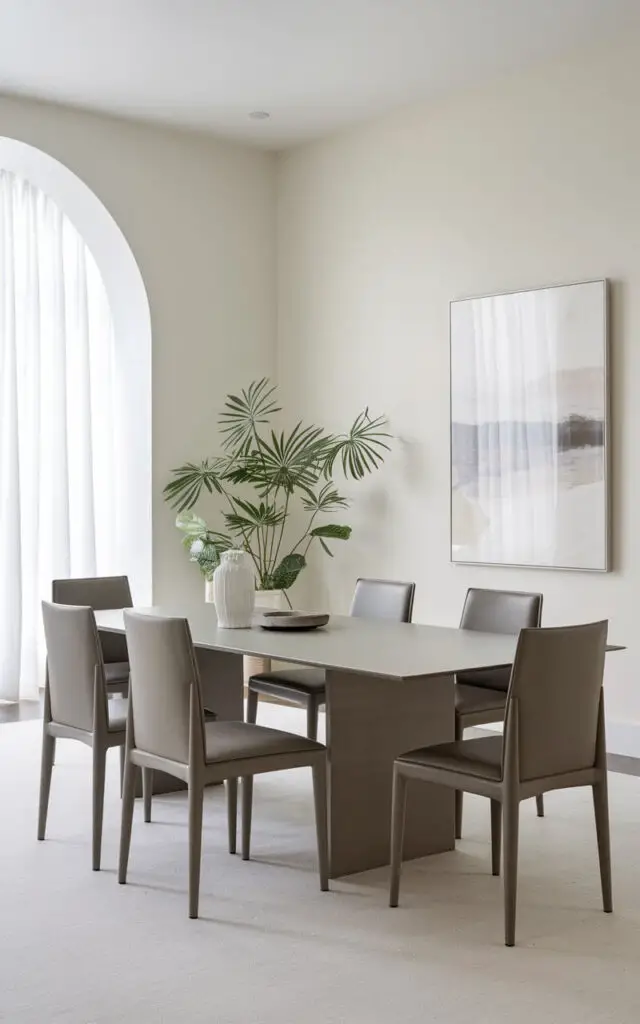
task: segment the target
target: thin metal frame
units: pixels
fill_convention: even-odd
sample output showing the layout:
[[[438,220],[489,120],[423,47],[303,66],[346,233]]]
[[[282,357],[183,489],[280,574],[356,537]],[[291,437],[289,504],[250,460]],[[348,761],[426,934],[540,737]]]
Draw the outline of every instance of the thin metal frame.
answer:
[[[611,349],[610,326],[610,283],[608,278],[598,278],[561,284],[543,285],[532,288],[511,289],[507,291],[462,297],[450,300],[449,305],[449,532],[449,560],[452,565],[485,566],[505,568],[535,569],[577,572],[606,573],[612,571],[612,538],[611,447],[610,443],[611,427],[611,378],[610,367]],[[605,559],[603,568],[582,567],[533,563],[490,562],[455,558],[453,552],[453,421],[452,416],[453,394],[452,308],[457,303],[489,298],[495,298],[540,291],[548,291],[596,284],[602,285],[603,299],[604,389],[604,411],[603,434],[604,459],[605,513]]]

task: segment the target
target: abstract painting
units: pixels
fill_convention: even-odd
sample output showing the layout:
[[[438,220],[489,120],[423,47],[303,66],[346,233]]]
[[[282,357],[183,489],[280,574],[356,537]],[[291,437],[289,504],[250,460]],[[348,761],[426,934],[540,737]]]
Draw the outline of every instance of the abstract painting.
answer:
[[[609,570],[608,459],[608,378],[607,281],[583,283],[452,301],[450,309],[451,369],[451,558],[454,562],[511,565],[603,571]]]

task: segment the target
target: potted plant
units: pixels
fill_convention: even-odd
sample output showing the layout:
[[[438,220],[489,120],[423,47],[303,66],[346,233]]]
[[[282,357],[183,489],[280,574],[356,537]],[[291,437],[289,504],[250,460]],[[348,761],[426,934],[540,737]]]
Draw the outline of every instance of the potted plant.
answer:
[[[308,552],[314,544],[332,557],[329,541],[350,539],[351,526],[326,520],[330,514],[349,508],[349,500],[340,493],[332,477],[339,466],[345,479],[359,480],[380,467],[388,447],[383,417],[370,418],[367,408],[358,415],[346,433],[334,435],[320,427],[298,423],[289,431],[275,431],[271,421],[281,410],[277,403],[275,387],[266,378],[253,383],[238,395],[228,395],[219,418],[222,453],[197,463],[187,463],[172,471],[174,476],[164,489],[164,498],[177,512],[176,525],[183,534],[183,544],[209,584],[223,552],[231,548],[242,548],[253,561],[258,602],[265,605],[270,594],[283,594],[290,606],[287,592],[306,565]],[[220,496],[224,529],[210,529],[205,519],[191,511],[203,494]],[[307,521],[295,534],[291,517],[297,505]]]

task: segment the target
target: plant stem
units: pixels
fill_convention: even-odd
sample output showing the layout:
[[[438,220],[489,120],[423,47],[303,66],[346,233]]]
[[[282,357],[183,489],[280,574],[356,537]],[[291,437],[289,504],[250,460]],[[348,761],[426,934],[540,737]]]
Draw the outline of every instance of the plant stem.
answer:
[[[275,554],[273,557],[273,562],[271,562],[271,552],[270,555],[269,572],[273,572],[277,566],[279,554],[282,542],[287,519],[290,496],[290,492],[287,492],[285,502],[284,513],[277,545],[275,550]],[[274,527],[273,535],[273,539],[275,539],[275,529]]]

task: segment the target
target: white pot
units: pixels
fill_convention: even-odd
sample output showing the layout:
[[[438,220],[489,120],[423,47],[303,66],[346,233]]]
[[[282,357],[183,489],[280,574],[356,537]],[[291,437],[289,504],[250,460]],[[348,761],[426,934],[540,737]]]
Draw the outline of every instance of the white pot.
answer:
[[[257,590],[255,596],[255,607],[260,610],[279,611],[286,610],[288,606],[283,590]]]
[[[246,553],[240,550],[229,550],[222,554],[220,564],[213,574],[213,592],[218,624],[224,628],[246,628],[251,627],[255,600],[254,578],[252,566]]]

